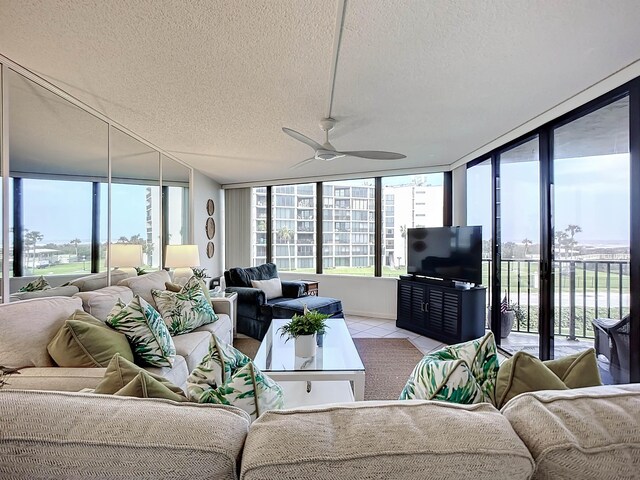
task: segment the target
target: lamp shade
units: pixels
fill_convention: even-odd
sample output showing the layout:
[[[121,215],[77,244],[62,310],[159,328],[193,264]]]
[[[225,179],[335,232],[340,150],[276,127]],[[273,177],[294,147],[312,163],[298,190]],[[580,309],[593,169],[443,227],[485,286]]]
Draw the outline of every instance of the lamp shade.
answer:
[[[142,245],[130,244],[112,244],[110,247],[110,262],[111,266],[120,267],[139,267],[143,265],[142,258],[143,251],[142,250]]]
[[[165,266],[169,268],[174,268],[197,267],[200,265],[200,259],[198,247],[197,245],[166,245]]]

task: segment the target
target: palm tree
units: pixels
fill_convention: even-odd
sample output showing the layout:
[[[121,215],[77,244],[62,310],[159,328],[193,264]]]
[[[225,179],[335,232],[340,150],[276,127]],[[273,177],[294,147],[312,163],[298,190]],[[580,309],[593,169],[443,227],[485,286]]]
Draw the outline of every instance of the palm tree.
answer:
[[[81,240],[77,238],[74,238],[74,239],[70,241],[70,244],[75,246],[75,251],[76,261],[78,261],[78,246],[81,242]]]
[[[286,227],[281,227],[277,232],[277,238],[279,242],[288,244],[288,253],[289,269],[292,270],[294,269],[291,264],[292,257],[291,252],[291,243],[294,237],[294,232],[290,229]]]
[[[528,246],[531,245],[532,245],[532,241],[527,238],[526,238],[522,240],[522,244],[524,245],[524,253],[525,259],[526,259],[528,252]]]
[[[401,225],[399,228],[401,236],[403,239],[403,244],[404,242],[403,249],[402,258],[404,258],[405,262],[404,262],[406,266],[407,240],[406,241],[407,232],[407,228],[406,223],[405,225]]]
[[[565,231],[569,233],[570,237],[570,238],[573,242],[575,234],[582,232],[581,226],[573,224],[569,224]]]
[[[28,245],[33,245],[33,260],[32,267],[34,271],[36,267],[36,252],[37,242],[43,240],[44,236],[41,232],[37,231],[31,231],[25,230],[25,243]]]
[[[569,237],[566,231],[557,231],[554,236],[555,244],[558,250],[558,254],[562,253],[561,252],[562,247],[568,248],[567,247],[567,241]]]

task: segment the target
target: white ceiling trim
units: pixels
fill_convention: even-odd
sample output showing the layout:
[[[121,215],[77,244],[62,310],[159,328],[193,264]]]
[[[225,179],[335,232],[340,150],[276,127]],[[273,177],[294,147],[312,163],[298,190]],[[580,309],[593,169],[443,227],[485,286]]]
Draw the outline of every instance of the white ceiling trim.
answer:
[[[426,167],[401,169],[383,170],[345,174],[340,174],[320,176],[315,176],[288,178],[255,182],[250,182],[227,184],[222,185],[222,189],[233,189],[251,187],[256,187],[278,185],[287,185],[318,182],[344,180],[351,180],[367,178],[400,176],[409,175],[414,175],[445,172],[452,169],[450,165],[436,165]]]
[[[534,118],[522,124],[452,163],[450,169],[454,169],[480,157],[505,144],[535,130],[545,124],[556,119],[565,114],[634,79],[640,76],[640,59],[623,68],[602,80],[576,94],[570,98],[551,108]]]

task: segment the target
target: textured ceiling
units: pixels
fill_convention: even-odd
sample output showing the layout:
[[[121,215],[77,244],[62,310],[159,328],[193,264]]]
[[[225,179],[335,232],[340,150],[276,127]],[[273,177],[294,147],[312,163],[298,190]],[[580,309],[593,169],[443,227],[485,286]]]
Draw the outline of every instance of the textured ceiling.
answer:
[[[339,120],[331,139],[338,150],[377,149],[406,153],[406,160],[389,162],[346,158],[329,163],[317,162],[291,171],[290,166],[312,155],[312,150],[281,133],[280,127],[289,126],[319,141],[323,138],[317,122],[326,114],[337,7],[337,1],[157,1],[153,0],[65,1],[0,0],[0,53],[40,75],[121,124],[225,184],[250,181],[448,165],[640,58],[640,2],[633,0],[602,1],[508,0],[487,2],[440,0],[425,1],[347,0],[332,115]]]

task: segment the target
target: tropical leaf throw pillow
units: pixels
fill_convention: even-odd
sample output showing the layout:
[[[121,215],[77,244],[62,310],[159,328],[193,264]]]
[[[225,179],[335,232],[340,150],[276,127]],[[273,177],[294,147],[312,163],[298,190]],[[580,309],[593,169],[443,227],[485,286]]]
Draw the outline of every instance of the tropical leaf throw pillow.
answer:
[[[250,358],[231,346],[221,341],[214,335],[209,346],[209,351],[199,366],[195,368],[187,379],[187,390],[189,398],[193,401],[201,403],[212,403],[237,406],[247,412],[253,421],[268,409],[283,409],[283,393],[280,386],[256,367]]]
[[[22,287],[17,291],[22,292],[29,292],[45,290],[51,288],[50,284],[47,281],[43,276],[39,276],[38,278],[28,283]]]
[[[218,318],[213,309],[203,290],[201,282],[196,277],[192,276],[184,286],[177,292],[153,289],[151,291],[157,306],[168,328],[171,335],[178,335],[187,333],[203,325],[215,322]]]
[[[499,367],[496,349],[495,340],[492,333],[488,332],[484,337],[464,343],[453,345],[427,355],[416,365],[400,396],[400,400],[411,399],[417,399],[438,400],[464,404],[487,402],[494,404],[495,386]]]
[[[132,301],[126,305],[119,300],[106,319],[107,324],[127,337],[132,348],[134,356],[146,365],[162,367],[173,365],[176,352],[174,344],[164,320],[154,308],[137,294]]]

